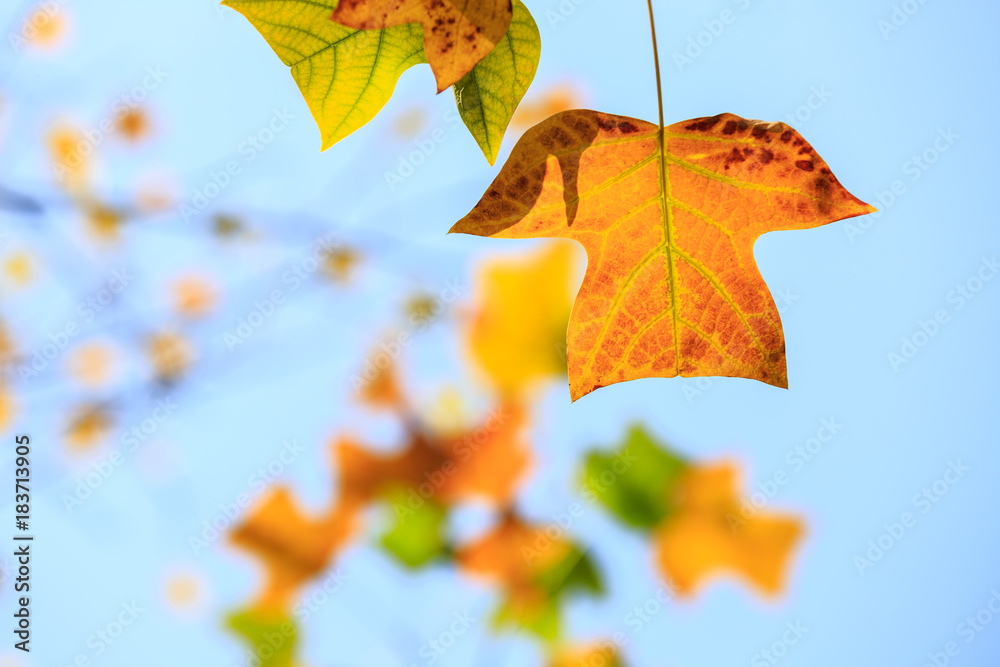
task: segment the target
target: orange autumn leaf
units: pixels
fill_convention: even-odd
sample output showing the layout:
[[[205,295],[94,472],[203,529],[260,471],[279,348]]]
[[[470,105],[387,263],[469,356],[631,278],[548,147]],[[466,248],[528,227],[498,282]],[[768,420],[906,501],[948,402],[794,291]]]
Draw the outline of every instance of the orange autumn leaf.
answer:
[[[344,437],[337,439],[333,445],[334,455],[341,481],[340,498],[345,506],[357,507],[400,487],[425,496],[433,496],[437,501],[446,504],[469,498],[477,498],[501,504],[509,502],[530,468],[531,458],[523,433],[528,413],[518,405],[501,405],[484,418],[477,427],[458,434],[444,436],[418,428],[411,429],[407,446],[398,451],[386,454],[372,451],[352,438]]]
[[[563,237],[578,241],[587,250],[589,265],[572,311],[567,338],[569,383],[573,401],[602,386],[644,377],[707,376],[745,377],[787,388],[784,338],[776,306],[754,262],[753,243],[766,231],[806,229],[874,211],[843,188],[824,161],[796,131],[783,124],[747,120],[731,114],[680,122],[663,129],[641,120],[585,110],[561,112],[528,131],[515,146],[509,160],[476,207],[450,231],[499,238]]]
[[[101,405],[86,405],[76,410],[71,416],[64,433],[65,442],[70,449],[77,451],[86,451],[91,449],[99,443],[109,432],[112,424],[111,417]]]
[[[741,510],[738,483],[738,470],[734,464],[725,463],[710,467],[692,467],[683,474],[673,491],[676,508],[655,533],[653,539],[660,569],[676,588],[678,595],[689,595],[718,574],[731,573],[744,579],[766,594],[775,595],[783,590],[793,551],[804,533],[802,522],[786,516],[759,513],[749,516]]]
[[[476,64],[490,53],[507,32],[513,13],[511,0],[473,0],[461,3],[437,0],[342,0],[333,12],[332,20],[347,27],[359,30],[383,29],[410,23],[421,23],[424,34],[424,54],[437,80],[438,92],[445,90],[470,72]]]
[[[444,439],[441,448],[447,460],[454,464],[454,471],[450,475],[443,491],[443,497],[456,499],[479,498],[499,504],[509,503],[532,466],[531,452],[525,434],[529,412],[518,402],[503,402],[489,413],[475,428]]]
[[[370,368],[366,369],[363,376],[356,376],[361,383],[357,390],[360,401],[375,409],[400,410],[406,407],[406,401],[400,386],[395,363],[380,364],[373,362]],[[377,354],[372,358],[381,359]]]
[[[546,526],[529,525],[514,515],[507,514],[493,530],[477,540],[461,548],[456,555],[457,565],[467,574],[498,584],[517,595],[527,603],[537,591],[536,582],[539,574],[569,556],[574,546],[567,540],[561,537],[552,538],[546,534]]]
[[[124,110],[115,117],[114,124],[114,131],[129,142],[137,142],[143,139],[149,135],[151,131],[151,123],[146,112],[141,108],[137,107]]]
[[[267,581],[257,604],[257,608],[277,610],[286,609],[301,586],[321,573],[328,567],[336,551],[346,543],[352,532],[352,519],[346,512],[334,511],[323,517],[315,518],[307,516],[299,507],[286,487],[277,487],[255,507],[242,523],[229,535],[232,543],[260,558],[266,568]]]
[[[217,291],[207,279],[197,275],[189,275],[177,279],[172,286],[172,296],[174,309],[183,316],[194,319],[206,316],[215,306],[217,299]]]

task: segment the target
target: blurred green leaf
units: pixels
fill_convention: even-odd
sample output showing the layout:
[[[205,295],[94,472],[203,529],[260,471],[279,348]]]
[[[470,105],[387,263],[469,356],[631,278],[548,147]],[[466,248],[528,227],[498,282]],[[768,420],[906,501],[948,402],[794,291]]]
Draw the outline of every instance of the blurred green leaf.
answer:
[[[660,524],[672,510],[670,499],[672,490],[679,476],[687,467],[686,461],[659,444],[640,426],[633,426],[629,432],[622,447],[615,453],[590,452],[586,457],[583,473],[584,489],[605,505],[618,517],[628,525],[643,529],[650,529]]]
[[[448,552],[443,532],[444,523],[447,515],[446,508],[428,499],[417,508],[412,508],[408,502],[406,490],[396,489],[390,493],[390,501],[395,523],[381,538],[381,543],[385,549],[404,565],[411,568],[418,568]]]
[[[598,571],[591,558],[575,544],[568,554],[554,565],[541,573],[534,581],[537,591],[543,594],[542,599],[535,604],[519,602],[508,596],[495,614],[494,623],[498,626],[517,625],[548,641],[556,640],[560,635],[560,610],[566,596],[579,592],[594,595],[603,595],[605,590]]]
[[[252,661],[262,667],[292,667],[294,663],[294,653],[297,642],[297,631],[291,618],[281,613],[270,613],[259,610],[247,610],[232,614],[227,618],[229,627],[243,636],[250,644],[251,653],[258,658],[260,662]]]

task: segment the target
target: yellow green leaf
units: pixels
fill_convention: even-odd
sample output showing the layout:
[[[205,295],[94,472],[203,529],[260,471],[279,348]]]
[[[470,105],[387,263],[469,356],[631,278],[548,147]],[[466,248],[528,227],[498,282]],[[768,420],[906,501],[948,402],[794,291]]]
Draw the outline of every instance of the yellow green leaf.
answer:
[[[224,0],[223,4],[243,14],[261,34],[282,61],[288,66],[321,132],[323,151],[369,122],[389,100],[402,73],[414,65],[427,62],[423,51],[423,33],[420,24],[409,23],[379,30],[355,30],[329,20],[339,0]]]
[[[521,0],[513,0],[513,16],[508,31],[492,51],[454,86],[457,105],[460,115],[491,165],[496,161],[505,131],[519,103],[528,89],[536,73],[541,49],[539,31],[532,16]]]
[[[296,663],[294,658],[297,641],[297,633],[294,622],[286,613],[273,612],[256,609],[250,609],[231,614],[227,620],[229,627],[239,633],[250,645],[252,655],[258,658],[260,667],[295,667]]]

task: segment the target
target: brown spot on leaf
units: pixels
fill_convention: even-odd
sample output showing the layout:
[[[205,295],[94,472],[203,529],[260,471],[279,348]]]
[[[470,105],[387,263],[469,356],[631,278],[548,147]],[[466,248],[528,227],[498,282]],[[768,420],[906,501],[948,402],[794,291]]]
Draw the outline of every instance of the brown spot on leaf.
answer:
[[[702,132],[710,130],[721,120],[719,116],[710,117],[699,119],[685,126],[684,129]]]
[[[791,140],[792,136],[792,132],[789,130],[785,130],[780,137],[781,141],[786,143]]]
[[[770,163],[774,158],[774,153],[770,150],[766,148],[761,148],[760,163],[766,165]]]
[[[725,135],[731,135],[735,133],[738,125],[736,121],[729,120],[726,124],[722,132]]]
[[[813,171],[814,167],[814,163],[810,160],[800,160],[795,162],[795,166],[799,169],[805,171]]]

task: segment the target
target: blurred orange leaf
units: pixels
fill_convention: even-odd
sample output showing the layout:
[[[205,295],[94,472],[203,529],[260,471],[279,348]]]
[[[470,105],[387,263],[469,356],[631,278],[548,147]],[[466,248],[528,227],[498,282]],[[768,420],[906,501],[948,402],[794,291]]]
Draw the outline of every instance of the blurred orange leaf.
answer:
[[[766,594],[775,595],[783,590],[793,551],[805,531],[799,519],[779,515],[759,513],[749,515],[741,510],[738,483],[738,470],[734,464],[723,463],[709,467],[691,466],[684,472],[673,490],[675,509],[655,533],[653,538],[661,571],[674,585],[679,595],[689,595],[713,577],[721,573],[736,574]]]
[[[186,339],[179,334],[171,332],[161,332],[150,336],[147,342],[147,351],[154,375],[158,381],[169,384],[179,379],[189,368],[193,362],[194,354],[193,349]]]
[[[264,564],[267,574],[267,582],[257,604],[257,609],[286,610],[293,597],[304,583],[316,577],[328,567],[335,552],[347,542],[352,530],[352,519],[348,513],[335,511],[318,518],[308,517],[299,507],[286,487],[277,487],[271,491],[230,535],[233,544],[257,556]]]

